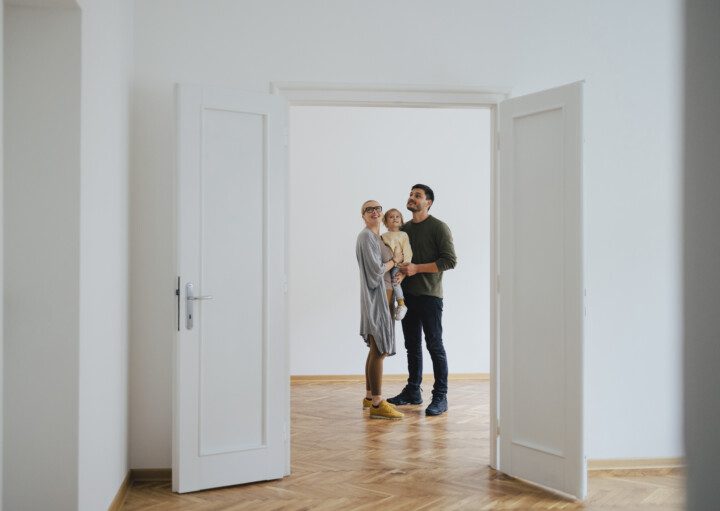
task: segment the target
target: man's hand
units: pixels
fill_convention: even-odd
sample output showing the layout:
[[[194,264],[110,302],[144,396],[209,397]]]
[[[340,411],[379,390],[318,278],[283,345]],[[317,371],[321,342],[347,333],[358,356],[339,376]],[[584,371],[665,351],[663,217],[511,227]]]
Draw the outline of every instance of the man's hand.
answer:
[[[399,266],[399,269],[402,274],[406,276],[411,276],[415,275],[418,271],[417,270],[417,265],[412,263],[410,263],[403,265]]]

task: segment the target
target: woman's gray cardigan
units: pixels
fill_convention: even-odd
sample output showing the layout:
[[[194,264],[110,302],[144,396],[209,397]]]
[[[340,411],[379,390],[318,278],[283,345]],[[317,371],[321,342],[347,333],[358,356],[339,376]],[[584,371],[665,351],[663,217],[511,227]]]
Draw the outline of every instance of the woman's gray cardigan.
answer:
[[[392,257],[392,253],[383,243],[380,237],[366,227],[360,233],[357,238],[356,251],[360,276],[360,298],[361,308],[360,333],[369,347],[369,336],[373,337],[380,353],[391,355],[396,354],[395,343],[395,326],[390,314],[384,277],[385,267],[383,260],[388,262]],[[386,250],[384,255],[382,250],[384,246]]]

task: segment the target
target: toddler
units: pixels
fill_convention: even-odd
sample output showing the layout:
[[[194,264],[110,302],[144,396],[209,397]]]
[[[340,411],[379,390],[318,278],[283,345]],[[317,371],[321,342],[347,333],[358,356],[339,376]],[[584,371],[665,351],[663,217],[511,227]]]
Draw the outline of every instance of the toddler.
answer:
[[[383,217],[383,222],[388,231],[380,235],[384,242],[393,252],[394,257],[398,259],[402,256],[402,264],[410,263],[412,259],[412,252],[408,235],[400,229],[404,223],[402,215],[400,211],[396,209],[389,209]],[[393,298],[397,303],[394,316],[394,320],[402,320],[406,314],[407,310],[401,285],[398,283],[393,285]],[[396,266],[390,270],[393,281],[400,270]]]

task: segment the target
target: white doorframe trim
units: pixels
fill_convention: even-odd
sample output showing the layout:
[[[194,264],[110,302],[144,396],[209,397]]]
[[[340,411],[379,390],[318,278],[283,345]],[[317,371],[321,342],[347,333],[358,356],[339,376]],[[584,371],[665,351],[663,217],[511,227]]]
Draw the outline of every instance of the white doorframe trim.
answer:
[[[377,107],[442,108],[482,108],[490,110],[491,124],[491,218],[490,241],[490,430],[490,466],[497,469],[498,432],[497,415],[498,410],[497,349],[497,245],[497,154],[498,145],[497,128],[497,105],[510,96],[510,88],[484,87],[462,87],[398,85],[346,84],[302,82],[270,82],[271,93],[285,97],[290,106],[354,106]]]
[[[456,107],[479,108],[488,108],[509,97],[510,90],[505,88],[454,87],[434,86],[315,83],[295,82],[271,82],[271,93],[284,96],[292,106],[306,105],[311,106],[382,106],[440,108]]]

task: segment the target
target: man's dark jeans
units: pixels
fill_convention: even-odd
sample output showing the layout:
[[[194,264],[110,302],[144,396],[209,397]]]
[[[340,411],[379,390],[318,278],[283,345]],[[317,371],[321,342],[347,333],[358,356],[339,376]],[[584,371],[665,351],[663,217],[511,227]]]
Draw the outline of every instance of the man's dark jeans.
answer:
[[[427,348],[431,356],[435,381],[433,389],[433,396],[443,396],[447,394],[448,367],[446,355],[442,339],[442,321],[443,299],[431,296],[414,296],[406,293],[405,300],[408,311],[402,322],[403,331],[408,362],[408,386],[413,390],[418,390],[422,381],[423,362],[422,341],[421,333],[424,332]]]

